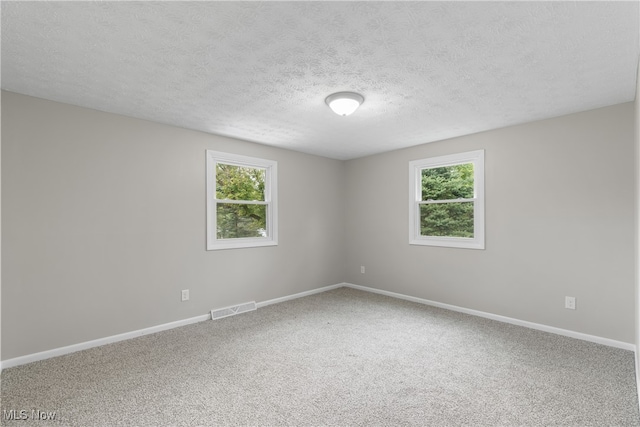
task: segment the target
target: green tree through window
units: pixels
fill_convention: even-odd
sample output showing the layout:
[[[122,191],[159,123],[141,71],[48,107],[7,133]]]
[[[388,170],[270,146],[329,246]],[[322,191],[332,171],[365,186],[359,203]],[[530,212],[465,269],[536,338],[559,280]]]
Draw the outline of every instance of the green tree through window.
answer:
[[[409,243],[413,245],[434,246],[471,249],[484,249],[485,232],[484,219],[484,149],[464,152],[409,161],[409,188],[410,192],[409,203]]]
[[[420,203],[420,235],[425,236],[436,236],[474,238],[474,206],[472,201],[465,201],[474,197],[474,172],[472,163],[425,169],[421,170],[421,181],[422,201],[427,203]]]
[[[278,246],[277,161],[211,150],[206,150],[207,234],[207,250],[218,250],[274,246]]]
[[[265,202],[265,169],[259,168],[253,168],[221,163],[216,163],[216,199],[218,199],[216,212],[217,224],[217,239],[226,239],[254,237],[266,237],[267,206]]]

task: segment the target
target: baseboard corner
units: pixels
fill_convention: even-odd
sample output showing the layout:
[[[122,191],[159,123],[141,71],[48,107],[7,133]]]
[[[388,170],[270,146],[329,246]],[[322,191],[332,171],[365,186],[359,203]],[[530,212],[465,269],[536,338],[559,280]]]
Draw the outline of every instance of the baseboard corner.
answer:
[[[256,303],[257,309],[264,307],[275,304],[308,296],[340,288],[345,286],[345,282],[336,284],[301,292],[298,293],[272,299]]]
[[[636,345],[629,343],[583,333],[518,319],[453,305],[383,290],[355,284],[345,283],[344,286],[355,289],[419,303],[462,313],[472,315],[528,328],[538,330],[581,340],[636,352]]]

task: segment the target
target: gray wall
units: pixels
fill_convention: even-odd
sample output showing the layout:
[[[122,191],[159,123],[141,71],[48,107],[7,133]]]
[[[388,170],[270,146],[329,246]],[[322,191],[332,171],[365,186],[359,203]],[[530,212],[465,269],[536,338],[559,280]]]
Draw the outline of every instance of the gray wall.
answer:
[[[2,360],[205,314],[211,309],[251,300],[262,301],[345,281],[631,343],[636,342],[634,334],[634,115],[638,115],[633,103],[482,133],[346,162],[332,160],[14,94],[2,92]],[[408,164],[410,160],[482,148],[486,150],[486,251],[408,246]],[[205,252],[205,149],[226,151],[279,161],[279,247]],[[577,311],[563,309],[564,295],[577,296]],[[191,290],[191,302],[180,303],[180,289]]]
[[[353,283],[630,343],[634,343],[634,208],[634,103],[627,103],[611,107],[462,137],[350,161],[346,163],[347,251],[346,281]],[[412,160],[485,148],[486,184],[486,250],[477,250],[415,246],[408,245],[408,162]],[[564,296],[577,297],[577,311],[564,309]],[[360,265],[366,266],[366,274],[360,274]]]
[[[2,291],[2,263],[0,262],[0,355],[2,354],[2,349],[1,345],[2,341],[2,323],[1,325],[2,311],[1,309],[2,305],[2,297],[1,299]],[[1,204],[1,163],[1,155],[0,157],[0,241],[1,243],[1,211],[2,213]],[[1,108],[1,98],[2,94],[0,90],[0,117],[2,117]],[[2,367],[2,359],[0,356],[0,371],[1,373]],[[0,243],[0,260],[1,262],[2,258],[1,249],[2,245]],[[1,152],[1,142],[2,138],[0,132],[0,154]]]
[[[344,278],[343,262],[344,210],[343,203],[344,163],[337,161],[19,95],[3,91],[2,102],[2,229],[2,360],[205,314],[212,309],[252,300],[263,301],[341,282]],[[205,149],[212,149],[278,160],[279,188],[279,246],[273,247],[217,251],[205,251]],[[180,290],[189,288],[191,301],[181,303]]]
[[[635,307],[635,323],[636,367],[636,375],[637,385],[640,386],[640,372],[638,372],[640,367],[640,351],[637,350],[640,345],[640,252],[640,59],[639,59],[636,82],[636,90],[634,106],[635,110],[634,122],[635,126],[635,185],[636,210],[635,235],[636,239],[635,244]]]

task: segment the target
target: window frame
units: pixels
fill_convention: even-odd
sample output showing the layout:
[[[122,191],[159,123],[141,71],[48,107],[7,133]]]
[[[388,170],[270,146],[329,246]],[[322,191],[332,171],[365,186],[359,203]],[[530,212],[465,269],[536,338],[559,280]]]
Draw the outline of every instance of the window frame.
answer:
[[[484,150],[477,150],[467,152],[409,161],[409,187],[410,191],[409,204],[409,245],[417,245],[447,247],[456,248],[477,249],[481,250],[485,249],[485,199],[484,160]],[[474,168],[474,199],[460,199],[460,203],[472,201],[474,205],[474,238],[436,236],[421,236],[420,231],[420,206],[422,201],[422,170],[443,167],[472,163]]]
[[[207,250],[216,250],[257,247],[272,246],[278,246],[277,195],[277,161],[211,150],[206,150],[206,188]],[[259,204],[264,204],[266,208],[266,221],[267,237],[258,237],[223,239],[217,238],[217,203],[236,203],[238,200],[217,199],[216,184],[216,167],[218,163],[244,167],[265,169],[265,178],[264,201],[243,201]]]

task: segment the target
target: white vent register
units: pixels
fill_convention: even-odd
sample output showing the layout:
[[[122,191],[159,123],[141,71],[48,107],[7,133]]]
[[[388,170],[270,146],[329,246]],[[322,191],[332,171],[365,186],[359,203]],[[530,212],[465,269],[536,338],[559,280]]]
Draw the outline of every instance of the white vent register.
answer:
[[[211,310],[211,316],[212,320],[215,320],[231,316],[242,313],[256,310],[256,304],[254,300],[250,302],[244,303],[236,306],[232,306],[215,310]]]

